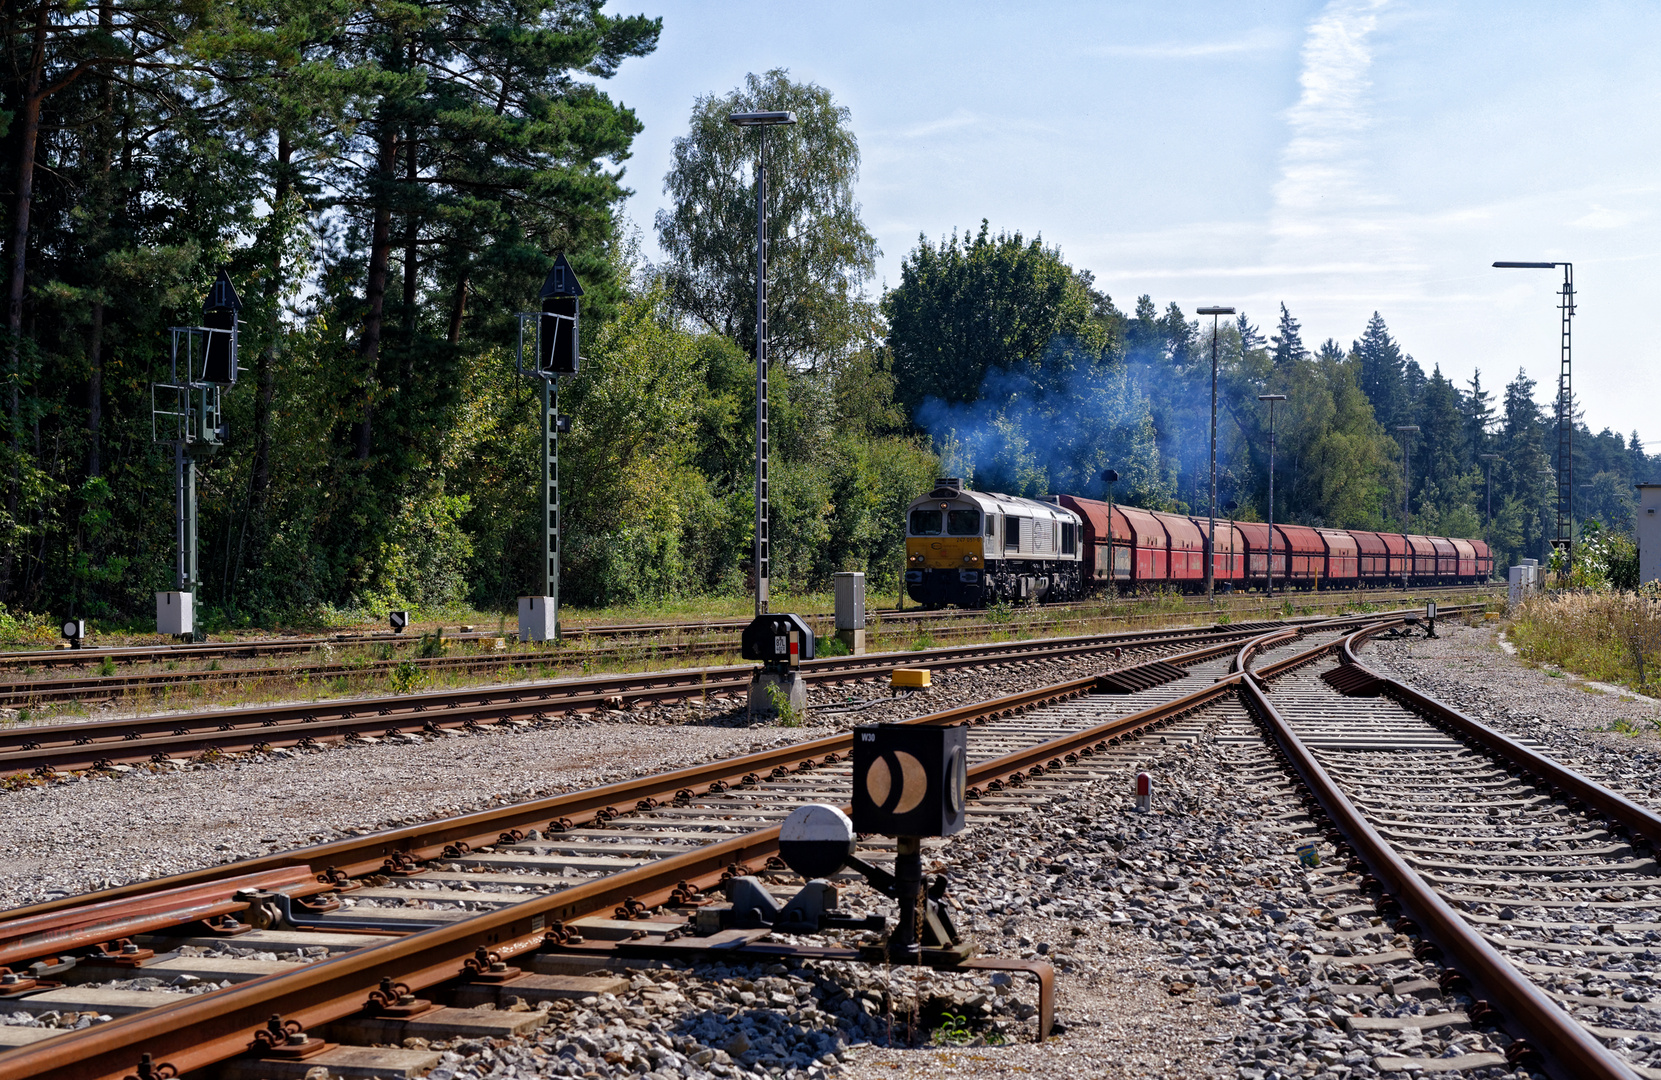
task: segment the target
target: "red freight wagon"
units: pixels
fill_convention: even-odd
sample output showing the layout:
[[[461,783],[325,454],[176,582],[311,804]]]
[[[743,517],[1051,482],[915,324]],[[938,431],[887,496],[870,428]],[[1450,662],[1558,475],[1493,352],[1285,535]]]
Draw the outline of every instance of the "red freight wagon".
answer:
[[[1108,503],[1063,495],[1059,497],[1060,504],[1078,513],[1083,521],[1084,558],[1086,571],[1093,581],[1107,581],[1111,579],[1126,581],[1131,579],[1133,541],[1132,530],[1121,508],[1117,506],[1112,507],[1111,534],[1109,528],[1109,507]],[[1112,553],[1109,552],[1109,535],[1112,539]],[[1110,567],[1116,567],[1116,572],[1110,574]]]
[[[1477,577],[1476,560],[1476,552],[1470,541],[1459,539],[1452,539],[1451,543],[1457,552],[1456,576],[1463,581],[1468,580],[1473,580]]]
[[[1450,539],[1439,537],[1429,537],[1435,553],[1435,577],[1442,581],[1452,581],[1458,574],[1459,553]]]
[[[1480,580],[1487,580],[1492,576],[1493,568],[1493,559],[1491,550],[1485,541],[1473,539],[1468,542],[1474,550],[1476,557],[1476,577]]]
[[[1403,534],[1381,533],[1378,534],[1387,546],[1389,554],[1387,578],[1393,581],[1400,581],[1408,566],[1408,540]]]
[[[1330,587],[1353,587],[1357,582],[1359,574],[1359,544],[1355,535],[1345,530],[1317,529],[1327,548],[1325,576],[1325,586]]]
[[[1270,552],[1269,527],[1262,523],[1236,522],[1236,528],[1243,537],[1248,555],[1246,578],[1253,582],[1264,582],[1270,574],[1269,558]],[[1276,581],[1284,581],[1286,574],[1286,546],[1284,536],[1277,531],[1274,544],[1273,559],[1273,576]]]
[[[1135,582],[1163,582],[1169,580],[1168,549],[1168,536],[1163,526],[1151,512],[1128,507],[1123,509],[1123,518],[1131,532],[1133,553],[1131,579]],[[1118,515],[1115,515],[1115,529],[1118,524]]]
[[[1245,576],[1245,543],[1235,527],[1225,517],[1216,521],[1214,560],[1214,580],[1218,582],[1229,581],[1242,581]],[[1204,538],[1210,527],[1211,518],[1195,516],[1190,519]]]
[[[1203,581],[1205,574],[1204,562],[1205,538],[1203,531],[1188,517],[1159,512],[1151,513],[1165,527],[1169,540],[1169,553],[1170,581]]]
[[[1410,579],[1425,579],[1434,577],[1436,573],[1436,551],[1429,537],[1419,535],[1407,534],[1406,539],[1411,549],[1412,560],[1409,572]]]
[[[1389,549],[1381,534],[1363,531],[1350,530],[1349,534],[1358,544],[1358,577],[1363,584],[1374,584],[1386,581],[1389,577]]]
[[[1326,547],[1318,532],[1311,527],[1292,525],[1275,525],[1276,530],[1283,535],[1290,558],[1288,580],[1308,588],[1317,587],[1324,570]]]

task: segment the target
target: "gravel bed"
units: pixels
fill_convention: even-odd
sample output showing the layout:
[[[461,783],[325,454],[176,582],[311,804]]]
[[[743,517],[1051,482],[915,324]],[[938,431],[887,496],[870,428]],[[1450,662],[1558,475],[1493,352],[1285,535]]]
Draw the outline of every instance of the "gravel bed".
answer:
[[[860,724],[898,720],[1100,672],[1114,665],[1105,657],[1063,661],[1046,660],[935,673],[932,690],[891,695],[887,687],[863,683],[809,686],[809,708],[799,726],[749,725],[742,698],[729,696],[677,705],[581,714],[510,731],[449,732],[444,736],[239,755],[211,763],[143,767],[111,776],[90,774],[0,789],[0,910],[356,834],[431,820],[836,733]]]
[[[1367,1029],[1356,1017],[1436,1016],[1470,1004],[1436,990],[1437,965],[1403,956],[1355,967],[1336,958],[1412,947],[1376,915],[1328,844],[1320,869],[1301,866],[1295,850],[1308,831],[1292,789],[1265,749],[1201,741],[1193,746],[1148,744],[1140,761],[1122,761],[1093,783],[1034,782],[1052,801],[956,838],[929,869],[952,874],[962,924],[991,952],[1051,958],[1059,970],[1058,1039],[1032,1045],[1034,993],[1024,981],[925,975],[843,964],[638,971],[624,996],[557,1005],[548,1026],[528,1038],[433,1044],[446,1055],[431,1080],[559,1076],[687,1078],[962,1076],[1128,1076],[1401,1080],[1400,1058],[1450,1058],[1500,1050],[1504,1036],[1429,1020],[1405,1034]],[[1100,670],[1108,664],[1094,659],[937,674],[934,692],[895,698],[865,683],[813,690],[812,704],[866,705],[850,714],[810,709],[815,726],[753,730],[737,726],[738,702],[706,710],[654,708],[524,731],[324,750],[49,785],[0,795],[9,812],[0,826],[0,903],[17,903],[312,841],[620,778],[619,760],[642,772],[881,719],[901,718]],[[1156,777],[1156,813],[1135,814],[1128,792],[1139,768]],[[1500,1065],[1482,1064],[1440,1076],[1522,1077]]]
[[[1404,681],[1506,734],[1533,739],[1545,746],[1552,757],[1652,809],[1661,809],[1661,705],[1595,689],[1580,678],[1520,661],[1500,648],[1500,631],[1491,625],[1468,626],[1450,621],[1438,626],[1439,637],[1375,641],[1358,654],[1365,665]]]

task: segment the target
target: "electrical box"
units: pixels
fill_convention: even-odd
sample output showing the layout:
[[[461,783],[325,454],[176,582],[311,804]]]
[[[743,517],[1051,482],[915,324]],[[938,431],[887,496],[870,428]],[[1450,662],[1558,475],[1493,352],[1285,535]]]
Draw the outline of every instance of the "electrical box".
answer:
[[[519,626],[519,641],[524,642],[543,642],[557,639],[557,611],[546,596],[521,596],[518,602]]]
[[[1641,584],[1661,579],[1661,484],[1642,483],[1636,485],[1639,503],[1636,514],[1636,537],[1638,550],[1639,580]]]
[[[813,660],[815,653],[815,635],[802,618],[794,614],[768,614],[755,618],[741,633],[741,655],[743,659],[773,665],[789,665],[805,660]]]
[[[945,727],[908,724],[883,724],[855,728],[853,748],[853,823],[859,833],[915,837],[952,835],[964,829],[966,816],[967,728],[962,725]]]
[[[166,591],[156,593],[158,633],[172,635],[189,635],[194,633],[193,593],[182,591]]]
[[[841,572],[833,575],[835,606],[835,627],[838,631],[847,630],[862,630],[866,627],[865,604],[865,575],[861,572]]]

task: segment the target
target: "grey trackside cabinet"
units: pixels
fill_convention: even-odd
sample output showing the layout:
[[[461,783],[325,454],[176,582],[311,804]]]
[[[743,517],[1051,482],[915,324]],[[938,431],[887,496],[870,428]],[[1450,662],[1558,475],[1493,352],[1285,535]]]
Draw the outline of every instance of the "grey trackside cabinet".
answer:
[[[1661,579],[1661,483],[1641,483],[1637,485],[1639,500],[1636,531],[1639,562],[1639,578],[1641,584]]]

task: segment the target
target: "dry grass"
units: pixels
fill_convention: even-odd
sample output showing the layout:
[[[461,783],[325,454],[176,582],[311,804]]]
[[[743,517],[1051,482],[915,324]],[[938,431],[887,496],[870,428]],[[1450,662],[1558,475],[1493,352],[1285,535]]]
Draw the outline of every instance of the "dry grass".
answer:
[[[1543,593],[1525,600],[1508,628],[1508,635],[1522,657],[1538,663],[1548,663],[1591,679],[1629,686],[1642,691],[1655,690],[1661,682],[1661,599],[1627,592],[1606,592]]]

